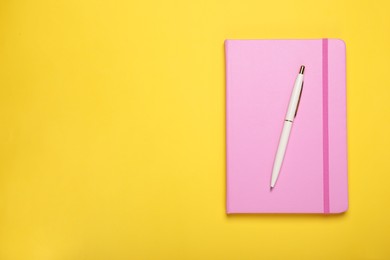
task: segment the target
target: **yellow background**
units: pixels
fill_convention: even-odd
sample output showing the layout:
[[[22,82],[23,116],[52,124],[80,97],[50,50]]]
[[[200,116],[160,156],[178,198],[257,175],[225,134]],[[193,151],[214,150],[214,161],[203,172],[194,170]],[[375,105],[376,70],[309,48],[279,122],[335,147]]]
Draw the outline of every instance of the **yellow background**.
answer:
[[[0,5],[0,260],[118,259],[390,259],[389,235],[390,231],[390,152],[390,72],[390,5],[388,1],[303,0],[299,1],[197,0],[134,1],[100,0],[1,0]],[[346,214],[335,216],[266,215],[238,216],[225,216],[224,46],[224,39],[259,38],[318,38],[322,37],[343,38],[347,46],[347,73],[350,208]]]

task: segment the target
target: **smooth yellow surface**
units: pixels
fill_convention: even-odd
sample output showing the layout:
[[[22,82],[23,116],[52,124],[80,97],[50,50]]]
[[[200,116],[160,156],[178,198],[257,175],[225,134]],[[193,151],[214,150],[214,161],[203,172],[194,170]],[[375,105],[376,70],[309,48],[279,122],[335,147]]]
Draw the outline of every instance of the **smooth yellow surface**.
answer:
[[[162,259],[390,259],[389,235],[390,231],[390,71],[390,1],[303,0],[299,1],[196,0],[186,1],[33,0],[29,1],[1,0],[0,5],[0,260]],[[225,216],[225,157],[224,104],[225,84],[223,39],[268,38],[318,38],[322,37],[343,38],[347,46],[347,63],[350,208],[346,214],[337,216],[321,216],[279,215]]]

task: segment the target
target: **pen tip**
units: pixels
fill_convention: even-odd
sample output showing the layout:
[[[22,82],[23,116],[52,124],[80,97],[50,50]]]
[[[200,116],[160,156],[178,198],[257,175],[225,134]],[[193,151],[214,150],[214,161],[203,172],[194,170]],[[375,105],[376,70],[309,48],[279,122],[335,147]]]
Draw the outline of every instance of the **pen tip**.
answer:
[[[274,190],[273,189],[272,185],[271,187],[270,185],[270,191]]]
[[[299,74],[304,74],[305,66],[303,65],[301,65],[300,69]]]

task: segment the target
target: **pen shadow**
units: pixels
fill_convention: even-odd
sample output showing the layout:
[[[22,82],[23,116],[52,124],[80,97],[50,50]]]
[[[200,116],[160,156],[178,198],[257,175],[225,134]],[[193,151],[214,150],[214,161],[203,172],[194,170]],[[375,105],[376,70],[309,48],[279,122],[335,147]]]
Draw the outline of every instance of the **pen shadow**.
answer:
[[[344,218],[348,215],[348,211],[334,214],[312,213],[238,213],[228,214],[226,213],[227,205],[227,186],[228,182],[227,175],[227,134],[226,125],[227,121],[226,106],[226,100],[227,96],[226,87],[226,68],[225,41],[222,45],[223,61],[224,59],[223,68],[223,88],[224,98],[223,103],[225,115],[223,124],[224,134],[224,155],[224,168],[223,172],[225,180],[225,185],[224,189],[225,193],[224,200],[225,204],[225,216],[228,221],[232,221],[240,219],[264,219],[294,219],[299,221],[319,219],[333,220],[337,219],[340,220]]]

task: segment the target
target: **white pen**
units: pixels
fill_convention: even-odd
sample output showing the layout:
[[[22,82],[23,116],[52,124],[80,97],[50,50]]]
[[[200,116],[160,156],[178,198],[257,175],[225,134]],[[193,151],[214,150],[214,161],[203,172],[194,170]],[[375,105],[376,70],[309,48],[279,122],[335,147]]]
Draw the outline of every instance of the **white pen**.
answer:
[[[299,73],[295,81],[294,88],[293,88],[284,122],[283,129],[281,134],[277,151],[274,162],[271,180],[271,191],[275,185],[278,178],[283,161],[290,134],[293,122],[297,112],[302,92],[305,66],[302,65],[300,68]]]

